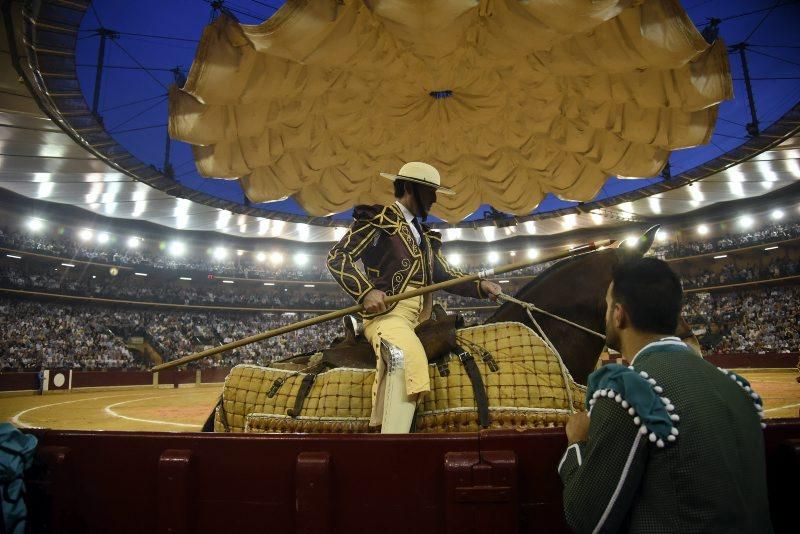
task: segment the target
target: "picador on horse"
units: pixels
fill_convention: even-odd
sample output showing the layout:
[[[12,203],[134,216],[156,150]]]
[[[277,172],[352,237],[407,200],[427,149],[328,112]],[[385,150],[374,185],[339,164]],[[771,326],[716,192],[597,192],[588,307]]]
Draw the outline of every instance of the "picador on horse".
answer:
[[[371,427],[381,426],[381,433],[406,433],[410,430],[418,400],[431,389],[425,349],[415,333],[415,327],[431,316],[432,298],[431,293],[405,299],[387,306],[384,301],[386,295],[395,295],[430,284],[458,278],[464,275],[448,263],[441,251],[442,243],[441,234],[423,224],[438,194],[453,195],[453,191],[442,186],[438,171],[433,166],[420,162],[410,162],[402,166],[398,174],[380,173],[393,182],[396,201],[390,205],[355,206],[353,214],[354,222],[342,239],[331,250],[327,259],[327,265],[334,278],[344,290],[363,306],[363,332],[375,351],[377,364],[372,393]],[[485,280],[450,286],[449,291],[458,295],[479,298],[494,297],[502,291],[496,283]],[[355,265],[360,259],[364,273]]]

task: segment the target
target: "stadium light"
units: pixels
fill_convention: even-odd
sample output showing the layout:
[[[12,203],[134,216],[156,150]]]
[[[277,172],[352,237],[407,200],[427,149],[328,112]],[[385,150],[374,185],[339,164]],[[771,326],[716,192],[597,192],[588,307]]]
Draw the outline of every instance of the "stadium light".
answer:
[[[190,281],[193,279],[190,277],[179,277],[180,280],[186,281]]]
[[[270,255],[270,262],[274,265],[279,265],[283,262],[284,258],[283,254],[279,252],[272,252]]]
[[[267,258],[266,254],[263,252],[258,252],[256,255],[256,259],[261,262],[265,261]]]
[[[222,280],[222,283],[229,284],[233,284],[236,283],[232,280]]]
[[[212,251],[212,255],[214,259],[219,260],[223,260],[227,255],[227,250],[222,247],[215,247]]]
[[[697,233],[700,235],[707,235],[709,231],[709,230],[707,226],[708,225],[702,224],[697,227]]]
[[[656,232],[656,239],[661,242],[665,242],[669,240],[669,235],[667,231],[661,228]]]
[[[628,248],[632,248],[636,247],[638,239],[637,236],[632,235],[628,235],[624,240],[625,244]]]
[[[447,258],[448,263],[453,266],[460,266],[462,261],[462,257],[461,255],[457,253],[452,253],[454,254],[450,254]]]
[[[276,284],[272,282],[264,282],[263,285],[266,286],[273,286]]]
[[[109,234],[105,232],[102,232],[97,235],[97,239],[98,243],[103,244],[107,244],[110,239],[110,238]]]
[[[746,229],[752,227],[755,221],[754,220],[751,216],[747,215],[744,215],[739,218],[739,224],[741,228]]]
[[[516,251],[512,251],[514,250],[510,251],[509,253],[511,257],[515,257],[516,255]]]
[[[529,250],[528,248],[526,255],[528,259],[534,259],[538,257],[539,253],[538,249],[534,248],[530,248]]]
[[[141,240],[140,238],[135,236],[132,236],[128,238],[127,242],[127,246],[130,248],[139,248],[137,247],[141,244]]]
[[[490,264],[494,264],[493,265],[498,263],[500,258],[498,253],[494,251],[490,251],[487,257],[487,258]]]
[[[779,209],[774,209],[771,214],[771,218],[774,220],[779,220],[783,218],[784,217],[784,213],[783,211]]]
[[[92,230],[88,229],[89,228],[84,228],[78,234],[80,239],[84,241],[88,241],[92,238],[93,234]]]
[[[33,232],[38,232],[44,228],[44,220],[36,218],[31,218],[27,224],[29,230]]]
[[[241,250],[237,250],[237,256],[242,257],[245,252],[246,251],[239,249]]]
[[[169,244],[168,250],[170,254],[174,256],[181,256],[185,253],[186,249],[185,245],[182,242],[174,241]]]
[[[308,263],[309,259],[308,255],[304,253],[298,253],[294,255],[294,260],[297,266],[304,266]]]

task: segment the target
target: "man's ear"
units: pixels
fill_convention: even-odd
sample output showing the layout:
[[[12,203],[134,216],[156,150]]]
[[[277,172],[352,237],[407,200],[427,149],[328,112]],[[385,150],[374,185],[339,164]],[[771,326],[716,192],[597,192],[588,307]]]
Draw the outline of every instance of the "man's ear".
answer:
[[[612,314],[612,319],[617,330],[627,328],[629,321],[626,310],[622,304],[616,301],[613,305]]]

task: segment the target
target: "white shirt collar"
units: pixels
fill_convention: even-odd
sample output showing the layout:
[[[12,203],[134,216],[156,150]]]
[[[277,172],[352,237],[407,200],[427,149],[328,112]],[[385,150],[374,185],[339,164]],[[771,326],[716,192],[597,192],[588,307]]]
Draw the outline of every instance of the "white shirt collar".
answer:
[[[650,343],[641,348],[631,360],[629,365],[633,365],[636,359],[639,355],[650,347],[668,345],[675,345],[677,344],[687,346],[679,337],[675,336],[667,336],[660,339]]]
[[[396,201],[395,204],[399,207],[405,218],[408,223],[411,224],[411,222],[414,218],[414,215],[410,212],[406,206],[399,201]]]

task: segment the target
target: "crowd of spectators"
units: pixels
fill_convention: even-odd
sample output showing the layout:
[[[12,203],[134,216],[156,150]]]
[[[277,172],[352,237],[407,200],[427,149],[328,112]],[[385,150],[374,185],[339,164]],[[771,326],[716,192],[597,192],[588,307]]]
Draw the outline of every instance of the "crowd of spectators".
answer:
[[[17,250],[26,250],[66,258],[106,263],[144,269],[180,271],[184,273],[197,272],[241,278],[272,280],[327,281],[332,279],[320,256],[309,256],[304,266],[290,265],[292,258],[285,258],[286,264],[272,265],[269,260],[259,261],[253,253],[233,254],[221,259],[203,259],[195,252],[191,258],[171,256],[163,251],[154,251],[143,248],[119,248],[109,244],[89,246],[62,235],[58,239],[0,228],[0,246]],[[772,225],[756,231],[728,235],[716,238],[686,242],[675,242],[654,247],[655,255],[665,259],[722,251],[758,244],[800,237],[800,222]],[[536,265],[513,273],[517,276],[537,275],[546,266]],[[459,267],[466,272],[473,272],[492,267],[488,264],[476,264]]]
[[[312,281],[333,280],[326,267],[320,262],[309,261],[304,266],[280,265],[272,265],[269,260],[260,261],[251,253],[239,255],[231,254],[224,258],[217,259],[210,257],[205,260],[194,255],[190,258],[170,256],[162,251],[154,252],[144,249],[130,247],[123,249],[107,244],[88,246],[61,235],[56,239],[34,234],[20,232],[0,227],[0,247],[16,250],[33,252],[65,259],[80,260],[143,269],[180,271],[184,273],[193,272],[212,273],[216,275],[251,279]],[[287,263],[292,262],[292,258],[284,258]]]
[[[684,289],[698,288],[721,285],[741,283],[789,276],[800,275],[800,262],[789,258],[777,258],[765,266],[752,265],[740,266],[733,264],[726,264],[717,272],[706,270],[689,275],[683,274],[681,278]]]
[[[145,368],[153,363],[125,345],[137,337],[149,343],[166,361],[308,318],[314,314],[255,312],[221,312],[153,311],[87,304],[65,304],[22,300],[0,299],[0,319],[4,325],[0,332],[0,368],[4,370],[49,367],[84,369],[113,368]],[[800,352],[800,312],[796,305],[800,298],[800,286],[780,286],[741,292],[687,294],[684,312],[707,353],[735,353]],[[344,332],[339,321],[330,321],[223,353],[222,357],[199,362],[203,366],[229,366],[241,363],[265,364],[290,355],[311,352],[327,346]],[[489,313],[481,310],[464,312],[467,326],[481,323]]]
[[[757,353],[798,352],[800,348],[800,312],[796,304],[800,298],[800,286],[789,286],[738,292],[714,293],[695,293],[687,295],[684,307],[684,315],[697,335],[704,350],[710,353]]]
[[[675,242],[655,247],[653,251],[655,255],[663,259],[691,256],[714,252],[720,252],[760,244],[791,239],[800,237],[800,223],[788,223],[771,225],[757,231],[726,235],[721,237],[685,242]]]

